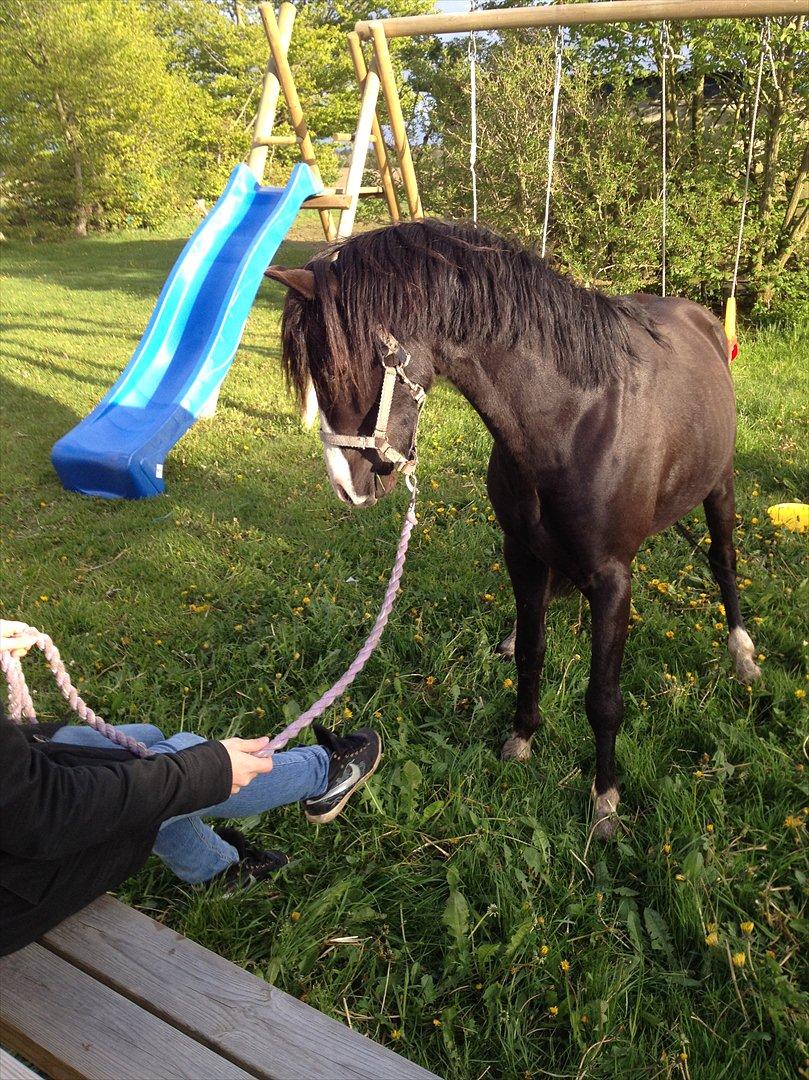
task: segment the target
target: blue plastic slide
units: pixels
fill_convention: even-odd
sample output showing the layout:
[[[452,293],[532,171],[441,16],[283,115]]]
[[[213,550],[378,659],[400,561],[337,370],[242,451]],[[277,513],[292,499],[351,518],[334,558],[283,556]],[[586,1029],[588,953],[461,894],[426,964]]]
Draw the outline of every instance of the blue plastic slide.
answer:
[[[290,228],[303,201],[317,192],[309,168],[299,163],[284,189],[261,188],[246,165],[236,166],[219,200],[191,237],[167,279],[141,341],[119,379],[92,412],[54,446],[51,459],[65,489],[108,498],[142,498],[163,492],[163,463],[168,452],[200,415],[211,414],[222,382],[230,368],[265,269]]]

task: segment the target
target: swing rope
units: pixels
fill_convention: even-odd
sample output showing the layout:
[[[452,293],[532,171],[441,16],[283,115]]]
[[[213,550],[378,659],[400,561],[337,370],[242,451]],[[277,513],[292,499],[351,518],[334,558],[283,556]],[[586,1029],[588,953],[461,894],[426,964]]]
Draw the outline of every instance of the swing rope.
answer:
[[[765,60],[768,56],[774,80],[777,86],[775,62],[771,47],[771,31],[769,19],[765,19],[760,32],[760,52],[753,106],[747,156],[739,227],[730,292],[726,303],[725,320],[725,333],[728,340],[728,358],[733,359],[737,346],[736,323],[736,295],[747,209],[749,200],[749,189],[753,162],[756,130],[761,96]]]
[[[668,22],[662,21],[660,31],[661,59],[661,122],[662,144],[662,182],[661,271],[661,297],[667,297],[667,247],[668,225],[668,86],[667,74],[669,62],[674,63],[676,57],[671,45]]]
[[[560,26],[557,31],[554,44],[555,64],[551,122],[548,149],[548,162],[542,239],[541,254],[544,259],[546,252],[549,226],[554,162],[555,156],[558,109],[559,104],[564,46],[564,28]]]
[[[472,31],[469,36],[468,47],[468,56],[470,72],[470,139],[469,166],[471,178],[472,198],[472,221],[476,226],[478,218],[477,170],[476,172],[478,142],[477,131],[477,49],[476,34]],[[477,8],[477,0],[470,0],[470,13],[474,13]]]

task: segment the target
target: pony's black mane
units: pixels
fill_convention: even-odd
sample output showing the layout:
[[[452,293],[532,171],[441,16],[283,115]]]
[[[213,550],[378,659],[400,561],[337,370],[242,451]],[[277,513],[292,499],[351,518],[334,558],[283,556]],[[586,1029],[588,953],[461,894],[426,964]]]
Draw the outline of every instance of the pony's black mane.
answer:
[[[560,373],[577,386],[600,386],[633,356],[627,320],[634,321],[658,339],[652,320],[643,307],[630,297],[611,297],[593,289],[585,289],[557,272],[540,256],[485,228],[430,219],[396,225],[357,235],[308,264],[315,275],[317,301],[309,302],[291,289],[284,312],[284,362],[290,383],[302,397],[310,374],[316,386],[331,398],[340,393],[362,394],[368,385],[376,353],[376,333],[381,327],[403,341],[430,341],[460,349],[528,347],[553,361]]]

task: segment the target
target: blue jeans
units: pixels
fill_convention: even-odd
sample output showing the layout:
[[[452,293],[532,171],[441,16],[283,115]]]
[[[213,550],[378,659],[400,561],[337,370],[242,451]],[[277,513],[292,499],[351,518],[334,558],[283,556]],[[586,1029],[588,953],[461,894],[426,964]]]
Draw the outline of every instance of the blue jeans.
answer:
[[[207,817],[226,819],[250,817],[281,806],[322,794],[327,786],[330,754],[321,746],[308,746],[275,753],[271,772],[257,776],[247,786],[217,805],[189,814],[168,819],[161,825],[153,851],[182,880],[190,883],[207,881],[239,860],[236,848],[223,840],[200,819]],[[120,730],[144,743],[155,753],[173,753],[209,740],[189,732],[178,733],[166,739],[157,727],[148,724],[120,725]],[[109,749],[115,745],[87,725],[62,727],[53,737],[52,742]]]

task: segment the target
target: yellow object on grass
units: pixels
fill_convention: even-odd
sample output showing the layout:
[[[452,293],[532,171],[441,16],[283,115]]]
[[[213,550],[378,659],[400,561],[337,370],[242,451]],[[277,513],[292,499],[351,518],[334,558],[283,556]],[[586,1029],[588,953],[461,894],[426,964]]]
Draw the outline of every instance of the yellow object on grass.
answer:
[[[793,531],[804,532],[809,526],[809,504],[796,502],[778,504],[768,508],[767,512],[773,523],[777,525],[781,525]]]

